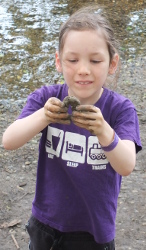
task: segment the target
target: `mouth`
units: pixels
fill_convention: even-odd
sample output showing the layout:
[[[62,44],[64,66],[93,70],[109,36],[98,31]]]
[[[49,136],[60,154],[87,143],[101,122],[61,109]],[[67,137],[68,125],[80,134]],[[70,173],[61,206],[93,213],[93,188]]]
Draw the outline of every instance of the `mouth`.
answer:
[[[90,81],[78,81],[75,83],[82,85],[88,85],[93,83]]]

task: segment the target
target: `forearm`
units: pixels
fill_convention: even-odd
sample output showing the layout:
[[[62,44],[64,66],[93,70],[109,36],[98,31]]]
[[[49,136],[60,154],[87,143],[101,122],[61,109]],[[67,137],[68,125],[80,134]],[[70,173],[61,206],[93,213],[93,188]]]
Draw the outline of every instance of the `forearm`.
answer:
[[[16,149],[22,146],[31,139],[48,125],[51,123],[55,123],[70,124],[69,113],[68,115],[67,110],[64,106],[63,108],[63,103],[58,99],[54,97],[52,97],[48,99],[43,108],[42,108],[30,115],[22,119],[17,120],[8,127],[3,136],[3,140],[2,142],[5,149],[11,150]]]
[[[135,145],[132,141],[120,140],[119,141],[117,145],[113,150],[109,152],[105,152],[105,154],[107,158],[114,170],[118,173],[123,176],[126,176],[130,174],[133,170],[135,166],[136,160]]]
[[[41,109],[37,111],[31,115],[27,117],[20,119],[17,120],[9,126],[5,132],[4,132],[2,141],[4,148],[6,148],[8,150],[13,150],[18,148],[22,146],[36,135],[47,126],[49,122],[48,121],[44,113],[44,108],[41,108]]]
[[[112,167],[115,171],[121,175],[127,175],[131,173],[135,166],[136,159],[135,144],[135,143],[129,140],[120,140],[120,137],[118,143],[114,141],[114,147],[110,148],[110,150],[108,146],[108,153],[106,150],[107,146],[113,144],[112,142],[114,138],[114,131],[112,127],[106,122],[99,108],[96,107],[92,105],[79,105],[73,113],[72,118],[72,122],[73,120],[74,124],[89,131],[94,135],[96,135],[100,144],[104,149],[105,154]]]
[[[114,170],[118,173],[123,176],[126,176],[130,174],[134,168],[135,167],[136,159],[135,145],[134,142],[127,140],[121,140],[120,137],[118,143],[116,146],[113,150],[107,151],[104,152],[107,158]],[[100,138],[98,138],[100,142],[103,147],[108,145],[112,142],[114,133],[113,129],[106,123],[105,124],[106,129],[105,129],[103,134],[98,137]]]

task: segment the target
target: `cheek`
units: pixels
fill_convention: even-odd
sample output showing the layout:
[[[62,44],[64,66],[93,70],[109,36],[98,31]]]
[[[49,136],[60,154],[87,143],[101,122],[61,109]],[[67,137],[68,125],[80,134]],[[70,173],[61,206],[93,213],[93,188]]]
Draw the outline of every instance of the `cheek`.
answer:
[[[109,64],[107,63],[103,64],[98,68],[100,69],[98,69],[101,74],[102,75],[106,74],[104,75],[108,74],[109,68]]]
[[[70,79],[74,78],[72,76],[71,70],[69,68],[63,67],[63,71],[62,71],[65,82],[69,85]]]
[[[63,68],[63,75],[69,76],[74,74],[75,70],[73,66],[69,65],[67,64],[68,63],[64,64],[62,68]]]
[[[108,75],[109,67],[108,65],[104,65],[103,67],[103,65],[99,67],[95,70],[94,69],[94,74],[96,77],[98,79],[102,82],[106,81]]]

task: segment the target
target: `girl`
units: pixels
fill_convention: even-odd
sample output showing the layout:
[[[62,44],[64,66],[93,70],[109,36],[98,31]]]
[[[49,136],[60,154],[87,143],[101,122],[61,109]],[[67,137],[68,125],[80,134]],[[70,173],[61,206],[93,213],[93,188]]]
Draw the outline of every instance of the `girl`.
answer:
[[[41,131],[42,135],[39,147],[39,156],[37,174],[36,191],[32,207],[32,215],[26,227],[30,237],[29,249],[34,250],[60,249],[65,250],[115,250],[115,224],[118,194],[119,194],[122,176],[128,176],[134,168],[136,160],[136,152],[141,151],[138,120],[135,108],[128,99],[104,87],[109,75],[115,74],[119,61],[119,57],[113,31],[109,23],[101,11],[87,7],[77,11],[61,26],[59,37],[59,49],[56,53],[56,65],[57,71],[63,74],[65,81],[63,85],[57,85],[45,86],[32,93],[28,98],[27,103],[17,120],[7,128],[3,136],[3,144],[6,149],[11,150],[19,148]],[[80,104],[73,111],[64,104],[63,99],[67,96],[75,96]]]

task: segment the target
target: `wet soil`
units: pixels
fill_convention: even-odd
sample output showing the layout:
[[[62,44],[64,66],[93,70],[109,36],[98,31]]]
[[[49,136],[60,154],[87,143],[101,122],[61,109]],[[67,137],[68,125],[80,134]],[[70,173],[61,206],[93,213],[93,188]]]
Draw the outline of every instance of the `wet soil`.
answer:
[[[121,192],[119,196],[118,205],[116,225],[116,250],[126,250],[130,249],[134,250],[145,249],[146,243],[146,162],[146,87],[144,81],[145,75],[144,62],[145,58],[138,58],[122,66],[121,77],[118,84],[117,91],[131,99],[136,107],[139,119],[143,150],[138,153],[136,167],[129,177],[123,177]],[[14,250],[19,248],[22,250],[28,249],[28,236],[25,230],[25,225],[31,213],[31,204],[34,196],[36,176],[36,169],[38,153],[38,149],[39,135],[21,148],[13,151],[6,151],[0,143],[0,181],[1,185],[0,194],[0,240],[1,244],[0,249],[5,250]],[[13,105],[0,105],[0,140],[5,129],[16,117],[22,108],[17,104],[13,103]]]

